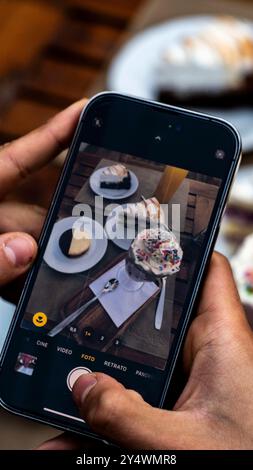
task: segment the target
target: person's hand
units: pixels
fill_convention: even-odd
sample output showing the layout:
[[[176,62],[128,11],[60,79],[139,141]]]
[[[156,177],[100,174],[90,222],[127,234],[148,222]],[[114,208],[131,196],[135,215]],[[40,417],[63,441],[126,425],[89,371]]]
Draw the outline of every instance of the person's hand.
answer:
[[[81,376],[73,387],[73,396],[83,417],[93,431],[124,448],[141,449],[253,449],[253,404],[252,400],[253,380],[253,337],[240,302],[228,262],[222,255],[214,254],[212,258],[198,308],[197,317],[193,320],[186,339],[184,350],[185,367],[189,376],[187,384],[172,411],[157,409],[147,404],[137,392],[129,390],[112,378],[100,373],[95,373]],[[80,446],[77,441],[66,439],[62,436],[43,444],[40,449],[74,448]]]
[[[38,177],[38,172],[63,150],[67,147],[72,136],[85,101],[81,100],[57,115],[40,128],[17,140],[0,147],[0,279],[1,295],[7,296],[7,292],[13,291],[13,287],[9,283],[27,271],[36,256],[37,246],[35,239],[39,235],[47,209],[36,204],[39,199],[35,193],[44,195],[43,200],[46,201],[46,193],[51,192],[55,178],[53,184]],[[14,197],[20,186],[23,193],[28,181],[33,187],[34,201],[30,204],[18,200]],[[8,288],[2,289],[8,284]]]

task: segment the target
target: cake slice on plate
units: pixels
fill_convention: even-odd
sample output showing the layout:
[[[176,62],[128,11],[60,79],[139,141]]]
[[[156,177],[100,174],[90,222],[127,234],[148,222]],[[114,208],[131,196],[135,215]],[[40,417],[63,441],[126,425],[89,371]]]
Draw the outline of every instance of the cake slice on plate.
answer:
[[[59,245],[61,250],[64,255],[70,258],[75,258],[80,256],[84,254],[89,250],[91,243],[90,235],[83,227],[66,230],[61,236],[59,240]]]
[[[100,178],[100,187],[107,189],[113,189],[117,190],[122,189],[130,189],[131,185],[131,177],[130,173],[124,165],[120,164],[117,164],[106,167],[101,173]]]
[[[157,69],[156,83],[157,97],[160,101],[190,106],[232,107],[252,103],[253,99],[253,36],[251,26],[246,22],[233,17],[220,16],[210,18],[209,22],[204,27],[191,32],[184,32],[161,51],[160,63]]]
[[[165,224],[165,219],[164,212],[158,200],[154,197],[147,199],[143,198],[143,200],[137,203],[127,204],[126,207],[122,207],[122,210],[118,211],[117,216],[117,222],[125,225],[123,227],[131,226],[135,226],[136,228],[140,225],[144,225],[148,227],[153,224],[158,224],[156,223]]]

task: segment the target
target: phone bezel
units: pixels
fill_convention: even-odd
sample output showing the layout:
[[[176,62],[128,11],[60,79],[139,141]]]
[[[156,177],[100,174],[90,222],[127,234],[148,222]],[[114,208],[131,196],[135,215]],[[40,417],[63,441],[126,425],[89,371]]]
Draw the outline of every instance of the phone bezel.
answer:
[[[177,114],[216,122],[230,129],[235,139],[236,144],[235,148],[235,152],[222,194],[218,202],[218,208],[215,213],[208,242],[205,248],[205,252],[199,267],[199,272],[195,284],[194,289],[192,290],[187,312],[182,320],[181,328],[174,351],[172,352],[171,365],[169,368],[164,388],[159,405],[161,407],[163,406],[177,359],[185,334],[197,295],[203,275],[217,232],[231,185],[240,161],[241,151],[241,142],[240,137],[235,128],[225,121],[211,116],[200,113],[139,98],[117,93],[108,92],[104,92],[96,95],[90,100],[86,104],[81,114],[77,128],[71,145],[69,149],[65,164],[60,178],[38,243],[40,253],[45,244],[49,236],[48,231],[51,224],[61,196],[63,184],[68,177],[71,160],[74,150],[79,139],[83,121],[91,107],[100,100],[106,97],[107,99],[111,97],[140,103],[150,108],[151,112],[155,108],[166,110],[166,109]],[[41,255],[28,275],[17,307],[2,351],[1,360],[1,369],[4,362],[9,345],[15,332],[16,326],[21,314],[24,301],[31,291],[30,284],[37,272],[41,257]],[[5,403],[0,396],[0,403],[2,407],[14,413],[46,424],[50,424],[60,429],[73,431],[98,438],[100,437],[90,431],[79,427],[75,423],[67,425],[56,418],[52,419],[33,413],[29,413],[16,408]]]

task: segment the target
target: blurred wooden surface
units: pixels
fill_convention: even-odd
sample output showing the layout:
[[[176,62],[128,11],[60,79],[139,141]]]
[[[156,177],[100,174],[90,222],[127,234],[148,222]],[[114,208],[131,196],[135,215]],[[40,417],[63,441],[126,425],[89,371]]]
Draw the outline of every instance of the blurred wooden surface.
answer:
[[[0,4],[0,42],[1,52],[0,71],[1,77],[21,70],[29,64],[51,36],[55,29],[58,25],[61,18],[61,12],[49,4],[45,9],[43,4],[33,2],[22,2],[18,1],[2,1]]]
[[[48,0],[0,0],[0,143],[13,139],[29,131],[42,123],[59,110],[85,95],[89,96],[98,91],[106,89],[106,70],[109,62],[122,43],[134,34],[153,24],[182,15],[197,14],[230,14],[253,19],[253,3],[249,0],[240,1],[222,0],[179,0],[175,2],[171,0]]]
[[[13,139],[29,131],[42,123],[59,110],[87,94],[87,90],[96,79],[102,69],[112,56],[119,38],[136,12],[142,0],[50,0],[0,0],[0,143]]]

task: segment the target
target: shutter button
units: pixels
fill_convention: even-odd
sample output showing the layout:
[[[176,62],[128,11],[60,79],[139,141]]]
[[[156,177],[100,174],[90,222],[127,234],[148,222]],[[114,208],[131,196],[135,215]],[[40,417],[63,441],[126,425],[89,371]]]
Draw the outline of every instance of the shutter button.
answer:
[[[92,372],[91,370],[85,367],[76,367],[70,371],[67,377],[67,385],[70,391],[72,391],[74,384],[79,377],[84,374],[87,374]]]

